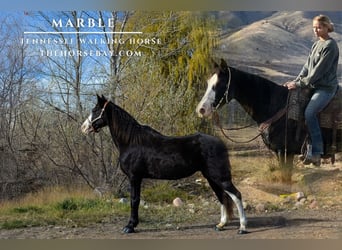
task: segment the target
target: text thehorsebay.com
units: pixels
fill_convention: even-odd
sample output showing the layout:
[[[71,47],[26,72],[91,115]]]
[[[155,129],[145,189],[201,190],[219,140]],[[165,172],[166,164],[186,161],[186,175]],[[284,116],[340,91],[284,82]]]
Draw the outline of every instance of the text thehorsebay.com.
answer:
[[[143,47],[161,45],[162,43],[161,39],[157,37],[145,37],[146,35],[139,31],[113,32],[108,32],[115,35],[101,37],[97,36],[106,33],[106,32],[94,32],[94,29],[99,28],[108,28],[113,30],[114,26],[114,18],[108,18],[105,23],[103,19],[95,19],[91,18],[85,19],[81,18],[77,18],[76,23],[69,19],[64,21],[61,19],[54,19],[50,22],[54,32],[27,32],[21,40],[22,45],[37,46],[40,56],[95,56],[126,56],[130,57],[135,56],[142,56],[143,52],[139,49]],[[108,45],[119,45],[127,49],[114,50],[110,50]],[[70,28],[76,28],[86,28],[87,31],[81,32],[70,32]],[[77,44],[82,45],[88,49],[72,49],[72,46]],[[85,35],[81,35],[75,36],[77,33]],[[60,34],[65,34],[61,37],[59,37]],[[59,31],[55,32],[57,28]]]

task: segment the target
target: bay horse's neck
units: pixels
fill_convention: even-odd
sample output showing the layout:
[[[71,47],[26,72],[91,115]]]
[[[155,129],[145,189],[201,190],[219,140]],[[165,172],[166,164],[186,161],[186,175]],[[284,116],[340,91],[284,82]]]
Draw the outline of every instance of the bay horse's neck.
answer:
[[[133,144],[136,145],[147,144],[154,135],[160,135],[160,133],[147,126],[142,125],[137,122],[130,114],[118,106],[113,103],[109,103],[107,111],[108,124],[113,141],[119,150],[121,150]]]
[[[244,109],[252,118],[255,121],[259,124],[270,118],[278,111],[286,105],[287,95],[288,91],[287,88],[280,86],[273,82],[269,80],[259,76],[241,71],[235,68],[231,68],[231,75],[232,73],[230,88],[233,92],[232,98],[236,99]]]

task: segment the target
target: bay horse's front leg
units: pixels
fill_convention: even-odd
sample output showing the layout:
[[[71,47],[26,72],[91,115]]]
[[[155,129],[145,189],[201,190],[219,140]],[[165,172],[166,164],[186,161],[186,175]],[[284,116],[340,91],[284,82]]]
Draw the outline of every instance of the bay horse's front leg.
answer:
[[[280,167],[281,175],[281,181],[287,183],[291,182],[293,166],[294,156],[293,154],[286,154],[283,152],[278,152],[278,159]]]
[[[130,203],[131,209],[131,213],[129,221],[127,225],[123,228],[123,232],[126,233],[134,233],[135,231],[134,229],[138,224],[139,223],[138,212],[140,201],[141,184],[142,180],[140,179],[138,180],[132,180],[130,181],[131,189],[131,199]]]

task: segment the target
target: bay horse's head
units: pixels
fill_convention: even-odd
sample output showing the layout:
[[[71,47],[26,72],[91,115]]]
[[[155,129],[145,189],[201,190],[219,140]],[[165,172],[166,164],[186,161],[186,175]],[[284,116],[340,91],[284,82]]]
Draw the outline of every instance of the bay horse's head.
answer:
[[[230,83],[230,77],[231,77],[229,68],[226,62],[222,58],[219,66],[215,61],[214,65],[214,69],[211,77],[207,81],[207,88],[205,93],[201,100],[197,106],[196,110],[197,114],[201,117],[207,117],[211,115],[213,111],[217,109],[223,105],[231,99],[228,95],[228,87]]]
[[[97,103],[95,107],[93,108],[91,113],[87,119],[84,122],[81,127],[81,131],[86,134],[88,134],[91,132],[99,132],[100,129],[105,126],[108,125],[106,116],[105,109],[108,103],[107,99],[102,95],[101,98],[98,94],[97,97]]]

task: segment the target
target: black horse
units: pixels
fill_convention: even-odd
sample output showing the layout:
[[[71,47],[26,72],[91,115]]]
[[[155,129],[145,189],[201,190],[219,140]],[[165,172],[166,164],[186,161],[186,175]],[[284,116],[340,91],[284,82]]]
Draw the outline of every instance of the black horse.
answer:
[[[294,155],[302,153],[303,144],[306,138],[307,134],[305,126],[297,121],[292,119],[287,119],[286,113],[289,94],[289,90],[286,88],[262,77],[242,71],[232,67],[228,67],[227,63],[222,58],[220,65],[215,62],[213,74],[208,81],[208,86],[206,92],[195,110],[201,118],[209,116],[216,110],[235,98],[245,110],[259,126],[263,140],[268,147],[277,154],[282,167],[287,166],[290,170],[293,166]],[[332,129],[322,129],[323,138],[326,157],[332,157],[329,153],[332,146],[332,138],[333,136]],[[341,130],[338,130],[337,137],[337,147],[335,151],[341,151]]]
[[[228,157],[228,153],[224,143],[217,138],[209,135],[200,133],[182,137],[173,137],[165,136],[148,126],[139,124],[133,117],[120,107],[109,101],[103,96],[97,96],[98,102],[93,109],[91,114],[83,124],[81,128],[83,133],[97,132],[103,127],[108,125],[113,140],[120,153],[119,157],[120,167],[129,179],[131,188],[131,215],[128,224],[123,228],[123,232],[128,233],[132,233],[139,222],[138,215],[142,179],[144,178],[172,180],[187,177],[195,173],[196,171],[200,171],[207,180],[214,191],[221,204],[221,218],[220,222],[216,227],[219,231],[227,222],[227,216],[231,217],[233,213],[233,201],[237,207],[240,220],[240,227],[238,233],[242,234],[246,232],[246,220],[242,204],[241,194],[233,184],[230,169],[230,165]]]

